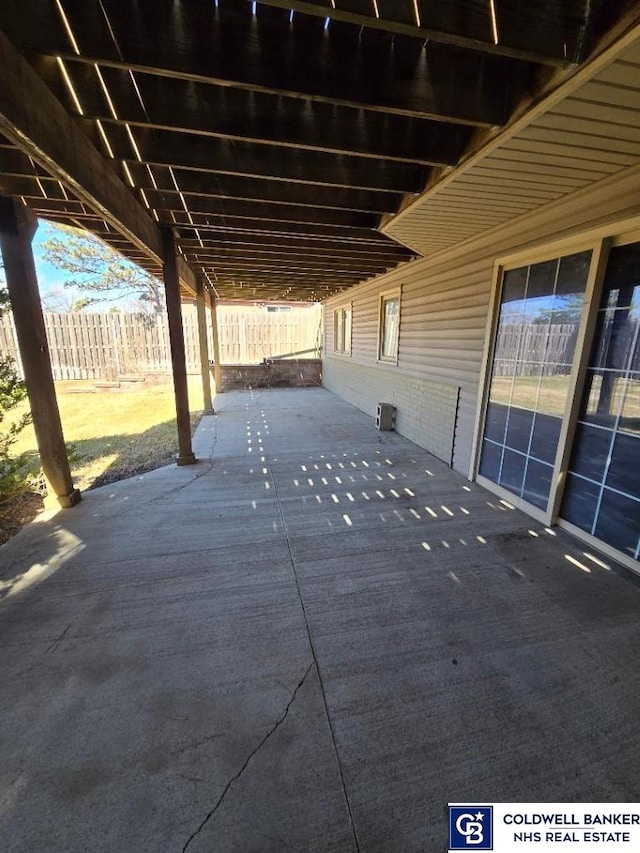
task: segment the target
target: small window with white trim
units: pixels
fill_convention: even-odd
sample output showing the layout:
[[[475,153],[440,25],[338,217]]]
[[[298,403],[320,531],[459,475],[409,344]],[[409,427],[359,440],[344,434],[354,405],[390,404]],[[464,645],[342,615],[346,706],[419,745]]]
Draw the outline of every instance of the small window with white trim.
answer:
[[[378,354],[378,360],[397,364],[399,338],[401,293],[399,288],[380,295],[379,323]]]
[[[347,354],[351,354],[352,316],[352,308],[350,304],[349,305],[340,307],[334,310],[334,352],[338,353]]]

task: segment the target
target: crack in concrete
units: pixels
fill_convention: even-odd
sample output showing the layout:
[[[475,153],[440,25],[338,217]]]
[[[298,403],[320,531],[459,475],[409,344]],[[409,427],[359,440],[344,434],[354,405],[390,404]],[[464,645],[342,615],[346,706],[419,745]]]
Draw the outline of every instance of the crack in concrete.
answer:
[[[229,781],[226,785],[222,793],[214,806],[208,813],[198,827],[188,838],[182,849],[182,853],[184,853],[192,842],[201,832],[221,806],[228,792],[235,781],[237,781],[247,768],[251,761],[282,724],[286,718],[296,698],[298,693],[316,663],[312,661],[309,665],[303,676],[295,688],[283,712],[260,742],[249,755],[240,769]]]
[[[308,641],[316,668],[320,690],[322,695],[326,718],[330,734],[339,774],[344,798],[354,842],[356,853],[360,853],[360,844],[349,797],[337,741],[330,713],[326,690],[317,654],[309,620],[298,576],[294,554],[275,475],[269,459],[268,464],[270,477],[276,499],[283,531],[288,549],[291,569],[308,637]]]
[[[218,421],[217,416],[215,416],[214,425],[214,435],[209,454],[206,458],[209,464],[209,467],[203,471],[195,475],[193,479],[179,487],[179,490],[183,490],[207,474],[210,473],[214,466],[214,462],[213,459],[218,437]]]
[[[167,491],[145,502],[145,506],[162,500],[185,489],[190,486],[198,480],[211,472],[214,466],[213,458],[218,437],[218,422],[216,417],[214,424],[214,433],[213,442],[208,456],[203,458],[209,463],[206,469],[196,474],[186,482]]]
[[[69,623],[62,633],[49,645],[45,651],[45,653],[52,653],[56,651],[58,647],[62,642],[65,636],[70,628],[72,623]]]
[[[206,461],[209,463],[207,468],[191,477],[187,482],[164,491],[155,496],[142,501],[138,500],[136,504],[139,507],[146,507],[157,502],[164,500],[191,485],[196,481],[211,472],[214,466],[213,457],[218,436],[218,423],[216,417],[215,426],[215,432],[209,455],[198,460],[199,461]],[[111,513],[107,508],[101,508],[101,520],[112,520],[121,517],[130,511],[130,505],[123,506],[121,501]],[[136,476],[144,476],[160,469],[153,469],[152,471]],[[171,463],[160,468],[171,467]],[[108,488],[108,486],[113,484],[106,484],[103,488]],[[20,560],[27,558],[20,557]]]
[[[198,480],[209,473],[210,473],[214,466],[213,460],[213,456],[211,455],[206,459],[209,464],[207,468],[203,471],[195,475],[192,479],[185,483],[175,489],[176,492],[186,489]]]

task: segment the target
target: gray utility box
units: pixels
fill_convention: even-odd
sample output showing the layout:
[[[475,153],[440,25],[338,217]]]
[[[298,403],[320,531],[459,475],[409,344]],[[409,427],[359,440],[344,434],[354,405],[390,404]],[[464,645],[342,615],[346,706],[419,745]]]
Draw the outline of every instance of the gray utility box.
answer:
[[[377,407],[376,428],[381,431],[390,431],[394,429],[396,409],[391,403],[379,403]]]

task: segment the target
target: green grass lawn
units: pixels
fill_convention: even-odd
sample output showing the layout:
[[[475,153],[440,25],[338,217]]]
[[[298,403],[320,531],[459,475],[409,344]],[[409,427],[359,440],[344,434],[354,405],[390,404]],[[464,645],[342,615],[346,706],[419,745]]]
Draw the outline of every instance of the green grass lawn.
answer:
[[[564,415],[568,401],[569,387],[569,377],[562,375],[543,377],[541,382],[538,377],[506,376],[494,376],[491,385],[491,401],[542,412],[560,417]],[[602,425],[613,426],[619,412],[622,416],[621,427],[636,433],[640,432],[640,380],[619,376],[612,382],[609,398],[604,411],[598,411],[598,405],[601,398],[602,377],[596,375],[590,387],[590,394],[587,408],[590,418],[599,418]]]
[[[547,376],[543,378],[541,386],[539,376],[493,377],[491,389],[491,397],[492,401],[511,405],[532,410],[538,408],[547,413],[558,416],[562,416],[565,410],[569,388],[569,376]],[[538,394],[542,396],[538,401]]]
[[[119,388],[98,388],[98,380],[83,380],[56,382],[56,390],[65,439],[72,448],[72,472],[76,486],[83,490],[108,483],[171,463],[177,452],[177,438],[172,380],[170,376],[152,376],[141,382],[121,383]],[[192,427],[196,426],[203,409],[201,378],[197,374],[189,377],[189,398],[192,415]],[[30,427],[22,433],[15,448],[16,453],[26,452],[37,456],[34,431]]]

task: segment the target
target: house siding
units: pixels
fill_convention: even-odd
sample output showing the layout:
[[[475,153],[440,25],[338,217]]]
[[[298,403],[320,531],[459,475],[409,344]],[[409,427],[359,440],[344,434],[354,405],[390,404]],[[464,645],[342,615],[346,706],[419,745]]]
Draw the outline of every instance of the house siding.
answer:
[[[413,262],[328,300],[325,304],[327,314],[323,379],[325,386],[372,416],[379,401],[395,402],[397,409],[397,431],[426,448],[449,418],[449,397],[430,394],[421,383],[434,382],[460,390],[455,425],[450,424],[454,468],[467,475],[471,473],[473,446],[495,260],[517,252],[573,239],[596,230],[613,234],[640,225],[640,167],[635,166],[532,213],[525,214],[450,249]],[[399,285],[402,289],[398,360],[396,366],[377,362],[378,309],[380,293]],[[353,305],[352,357],[334,357],[332,309],[348,302]],[[437,446],[441,449],[445,444],[439,436]]]
[[[455,384],[444,383],[405,373],[394,373],[390,368],[385,371],[360,364],[349,364],[339,359],[328,359],[324,362],[323,385],[328,388],[366,413],[375,416],[378,402],[391,403],[396,407],[395,429],[400,433],[451,465],[459,388]]]

